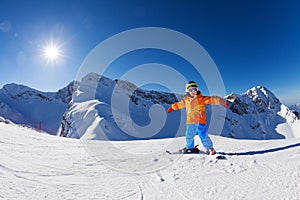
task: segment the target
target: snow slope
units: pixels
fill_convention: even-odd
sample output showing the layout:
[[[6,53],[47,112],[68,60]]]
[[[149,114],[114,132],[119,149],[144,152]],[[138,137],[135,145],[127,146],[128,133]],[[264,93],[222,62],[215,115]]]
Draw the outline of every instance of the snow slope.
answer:
[[[169,155],[163,151],[167,148],[173,151],[184,145],[185,139],[181,138],[140,141],[110,142],[95,140],[80,140],[58,137],[40,133],[28,128],[20,127],[9,122],[4,123],[2,118],[0,125],[0,199],[8,200],[13,199],[145,199],[248,199],[300,199],[300,138],[262,141],[256,140],[239,140],[226,138],[218,136],[211,136],[216,148],[228,156],[226,160],[216,160],[210,156],[200,155]]]

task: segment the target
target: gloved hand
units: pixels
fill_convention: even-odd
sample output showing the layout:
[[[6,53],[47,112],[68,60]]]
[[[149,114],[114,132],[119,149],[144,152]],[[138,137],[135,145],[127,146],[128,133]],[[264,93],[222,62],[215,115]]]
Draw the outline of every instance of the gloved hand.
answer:
[[[223,100],[221,103],[225,108],[228,108],[228,102]]]
[[[173,111],[172,107],[169,107],[167,110],[168,113],[171,113]]]

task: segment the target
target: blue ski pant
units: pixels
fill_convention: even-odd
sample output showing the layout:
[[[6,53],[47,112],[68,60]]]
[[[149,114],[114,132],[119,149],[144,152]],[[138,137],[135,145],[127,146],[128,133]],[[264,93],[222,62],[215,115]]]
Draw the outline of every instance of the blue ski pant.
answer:
[[[205,124],[188,124],[186,130],[186,148],[191,149],[189,148],[194,148],[194,137],[197,133],[198,131],[198,134],[204,147],[208,150],[208,149],[213,148],[213,144],[209,136],[208,135],[207,131],[206,126]]]

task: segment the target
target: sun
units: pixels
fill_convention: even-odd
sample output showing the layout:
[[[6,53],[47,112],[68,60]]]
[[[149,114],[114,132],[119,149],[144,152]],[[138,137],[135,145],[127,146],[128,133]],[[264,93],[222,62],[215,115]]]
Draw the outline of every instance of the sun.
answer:
[[[53,62],[57,61],[61,55],[61,51],[59,46],[57,44],[51,43],[47,45],[46,45],[43,50],[43,54],[46,59],[52,63]]]

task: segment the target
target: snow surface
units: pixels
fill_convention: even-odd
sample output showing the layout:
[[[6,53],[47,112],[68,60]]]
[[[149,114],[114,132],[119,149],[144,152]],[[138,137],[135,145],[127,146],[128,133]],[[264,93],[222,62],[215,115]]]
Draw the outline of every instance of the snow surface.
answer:
[[[211,136],[217,150],[226,154],[226,160],[216,160],[212,156],[198,155],[170,155],[164,152],[168,149],[174,151],[183,146],[186,138],[182,137],[164,139],[116,142],[76,139],[58,137],[40,133],[28,128],[21,127],[10,122],[0,118],[0,199],[129,199],[242,199],[300,199],[300,139],[296,138],[281,140],[239,140],[215,136]]]

